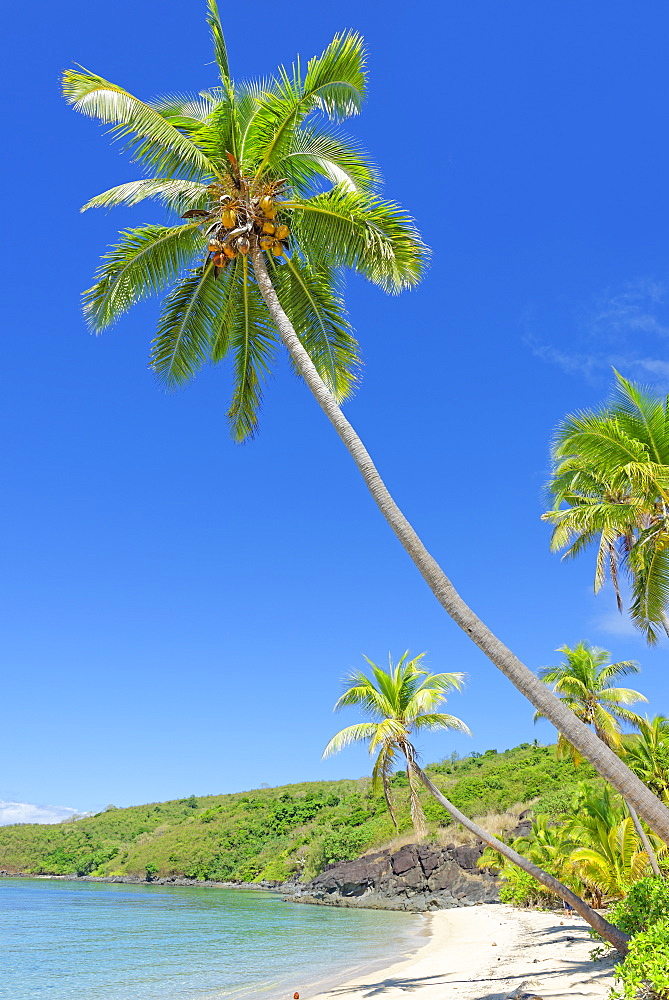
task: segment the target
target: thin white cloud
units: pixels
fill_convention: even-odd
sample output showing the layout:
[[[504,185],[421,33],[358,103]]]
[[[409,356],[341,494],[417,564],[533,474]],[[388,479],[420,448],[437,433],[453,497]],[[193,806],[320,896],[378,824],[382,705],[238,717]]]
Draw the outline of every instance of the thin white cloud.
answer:
[[[50,824],[59,823],[80,815],[75,809],[69,807],[48,805],[42,806],[29,803],[15,802],[0,800],[0,826],[22,823],[43,824]]]
[[[590,316],[590,323],[593,334],[603,334],[608,340],[620,335],[625,340],[630,333],[647,333],[663,337],[669,336],[669,326],[657,315],[663,311],[667,290],[666,283],[647,279],[625,284],[622,290],[614,293],[609,292],[600,298]]]
[[[622,614],[615,608],[614,608],[595,616],[591,620],[592,626],[602,633],[618,636],[633,637],[643,641],[641,633],[635,627],[630,620],[629,615],[624,610]]]
[[[578,375],[591,382],[601,382],[603,378],[609,379],[612,367],[618,369],[627,377],[666,388],[669,384],[669,361],[667,357],[667,342],[669,338],[669,288],[666,283],[645,279],[625,284],[620,290],[607,292],[596,299],[561,337],[559,348],[530,330],[524,339],[526,344],[535,356],[560,368],[568,374]],[[536,318],[531,325],[536,328]]]

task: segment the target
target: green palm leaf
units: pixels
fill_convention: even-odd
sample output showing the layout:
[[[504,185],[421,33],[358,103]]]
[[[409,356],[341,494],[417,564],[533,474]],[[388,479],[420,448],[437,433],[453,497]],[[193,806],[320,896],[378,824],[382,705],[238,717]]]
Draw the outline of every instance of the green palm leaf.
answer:
[[[207,17],[206,19],[210,29],[214,46],[214,52],[216,61],[223,83],[226,84],[230,81],[230,75],[228,57],[218,7],[216,0],[207,0]]]
[[[179,215],[192,208],[202,206],[206,200],[207,186],[200,183],[178,179],[156,178],[148,178],[125,183],[114,187],[92,198],[82,206],[81,211],[84,212],[92,208],[109,208],[121,205],[133,206],[148,198],[152,198],[160,201]]]
[[[329,741],[322,754],[323,758],[330,756],[337,752],[354,743],[361,742],[367,742],[374,737],[377,729],[377,724],[373,723],[359,723],[354,725],[347,727],[339,732]]]
[[[246,257],[238,257],[231,263],[232,275],[222,337],[223,342],[227,342],[234,359],[234,391],[228,414],[232,435],[238,442],[253,437],[257,431],[263,384],[270,370],[276,346],[276,336],[251,270],[250,263]]]
[[[324,178],[334,185],[353,190],[369,190],[377,184],[379,179],[378,172],[367,155],[363,152],[349,138],[341,138],[335,133],[312,125],[297,128],[292,138],[292,143],[284,158],[283,170],[295,192],[305,196],[313,193],[315,186]]]
[[[103,262],[96,275],[98,282],[84,294],[84,312],[89,325],[97,332],[114,323],[120,315],[143,298],[157,293],[174,280],[182,269],[190,264],[203,247],[203,239],[196,222],[175,227],[147,226],[122,232],[122,241],[112,247],[103,257]]]
[[[291,145],[295,131],[312,111],[319,110],[331,118],[344,118],[359,112],[365,90],[365,54],[361,37],[353,32],[336,36],[320,57],[310,59],[306,74],[302,79],[299,61],[289,71],[280,66],[277,77],[259,100],[258,107],[244,144],[244,155],[256,163],[255,176],[259,177],[265,170],[278,170]]]
[[[444,729],[453,730],[465,733],[467,735],[472,735],[470,729],[463,721],[456,717],[445,713],[428,713],[416,717],[412,725],[416,731],[425,730],[435,730]]]
[[[127,138],[135,153],[135,157],[161,173],[172,175],[178,174],[187,179],[197,179],[215,174],[213,166],[196,145],[156,110],[119,87],[94,74],[84,71],[67,70],[63,77],[63,93],[67,101],[78,111],[112,125],[111,134],[116,138]]]
[[[291,259],[272,268],[273,282],[280,302],[315,365],[320,376],[338,401],[348,398],[354,390],[360,365],[357,342],[348,321],[343,300],[337,289],[337,281],[332,271],[323,267],[316,269],[294,255]]]
[[[189,380],[210,357],[214,332],[220,323],[226,302],[226,286],[230,281],[230,276],[226,275],[218,281],[214,280],[213,264],[209,264],[194,270],[182,278],[166,300],[159,323],[157,334],[152,346],[151,366],[161,381],[172,387]]]
[[[398,292],[417,283],[422,275],[427,259],[427,251],[422,243],[412,220],[394,203],[380,200],[368,192],[350,190],[347,186],[339,185],[331,190],[307,199],[295,199],[287,205],[295,212],[294,229],[299,245],[310,248],[310,258],[313,263],[351,268],[389,292]]]
[[[645,634],[649,645],[655,645],[662,635],[668,634],[666,609],[669,605],[669,549],[637,545],[630,554],[630,563],[633,573],[630,615],[633,621]]]

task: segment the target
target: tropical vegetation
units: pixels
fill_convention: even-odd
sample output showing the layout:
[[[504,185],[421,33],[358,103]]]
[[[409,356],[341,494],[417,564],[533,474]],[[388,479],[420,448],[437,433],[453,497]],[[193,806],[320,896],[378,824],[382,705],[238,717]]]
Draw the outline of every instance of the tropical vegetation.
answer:
[[[605,787],[584,785],[573,794],[570,811],[557,818],[539,814],[534,817],[531,832],[510,842],[514,849],[554,875],[598,908],[624,898],[637,883],[651,874],[650,857],[629,816],[622,799]],[[526,905],[548,899],[547,895],[528,883],[524,872],[507,861],[501,862],[494,851],[486,850],[480,861],[480,866],[501,872],[505,881],[501,894],[503,901]],[[648,837],[661,863],[669,868],[669,850],[660,839],[650,833]]]
[[[85,313],[94,331],[103,330],[138,301],[169,286],[152,351],[153,370],[169,385],[189,380],[203,363],[232,358],[235,384],[229,414],[232,434],[238,441],[255,434],[263,385],[280,341],[350,453],[376,503],[444,609],[505,675],[634,806],[669,843],[669,811],[608,747],[597,746],[596,738],[471,611],[423,544],[387,490],[364,445],[338,405],[353,389],[358,373],[356,345],[344,311],[339,286],[342,269],[353,269],[389,292],[416,285],[426,264],[426,251],[412,221],[395,204],[380,197],[377,174],[368,156],[330,124],[358,112],[365,95],[365,53],[360,37],[351,33],[336,36],[320,57],[280,70],[269,80],[239,84],[231,76],[216,0],[208,0],[208,15],[220,83],[195,95],[141,100],[120,87],[84,70],[67,70],[62,81],[65,97],[75,109],[104,121],[152,176],[123,184],[91,199],[85,208],[135,204],[146,198],[157,199],[181,219],[171,225],[150,225],[127,231],[105,256],[95,284],[85,295]]]
[[[627,933],[633,935],[625,961],[618,967],[616,977],[622,983],[622,992],[612,994],[634,1000],[642,995],[650,1000],[667,1000],[669,996],[669,882],[663,878],[652,877],[640,880],[631,889],[625,899],[611,909],[610,916],[614,923]]]
[[[374,721],[353,724],[338,732],[328,743],[322,757],[327,757],[354,743],[367,743],[370,754],[376,756],[372,772],[373,790],[382,790],[395,829],[397,824],[390,793],[390,782],[399,754],[405,761],[411,813],[415,833],[420,840],[426,833],[425,814],[420,801],[414,768],[417,753],[409,737],[414,733],[433,730],[457,730],[470,734],[467,725],[456,717],[437,710],[445,700],[445,692],[452,690],[461,690],[465,675],[459,672],[431,674],[421,666],[425,653],[410,659],[407,650],[394,665],[390,656],[387,672],[365,657],[372,671],[373,679],[361,671],[353,671],[346,681],[346,689],[335,705],[335,712],[347,706],[361,706]]]
[[[612,993],[612,997],[621,996],[629,1000],[637,1000],[642,997],[652,1000],[667,1000],[669,996],[669,919],[666,918],[655,923],[632,939],[627,956],[617,971],[616,978],[622,982],[622,993]]]
[[[389,789],[399,830],[392,825],[383,797],[373,791],[369,777],[351,781],[310,782],[224,795],[191,796],[178,800],[124,808],[109,807],[96,815],[52,825],[29,824],[0,827],[0,871],[63,874],[135,875],[144,878],[148,864],[156,867],[155,875],[251,881],[264,878],[280,880],[290,874],[315,874],[324,864],[355,857],[363,851],[391,843],[395,836],[411,837],[413,829],[407,794],[407,776],[403,769],[392,776]],[[574,794],[582,777],[595,787],[602,783],[587,764],[576,772],[571,761],[557,761],[554,748],[524,744],[513,749],[459,757],[455,754],[425,768],[440,788],[446,789],[454,802],[471,815],[518,813],[535,797],[542,809],[556,817],[564,811],[563,794]],[[419,792],[430,839],[461,842],[462,832],[423,789]],[[554,792],[556,785],[562,790],[558,799]]]
[[[657,716],[651,720],[647,717],[640,718],[636,724],[638,731],[633,739],[626,740],[622,751],[628,765],[647,786],[660,798],[665,802],[669,801],[669,720],[662,716]]]
[[[669,498],[669,401],[615,373],[616,383],[612,401],[597,410],[581,412],[565,417],[556,431],[553,449],[554,467],[548,489],[553,496],[553,508],[542,516],[553,525],[552,549],[565,551],[565,557],[574,558],[591,546],[596,546],[594,584],[597,592],[608,577],[612,583],[619,610],[624,611],[624,589],[621,578],[629,580],[631,589],[630,618],[652,644],[667,632],[667,607],[669,600],[669,523],[667,505]]]
[[[572,648],[565,644],[556,651],[564,654],[565,660],[559,664],[542,668],[538,675],[546,682],[552,684],[554,691],[584,723],[592,726],[598,737],[618,752],[622,745],[621,721],[635,727],[641,726],[642,718],[626,706],[640,702],[647,702],[647,698],[641,693],[633,689],[617,686],[618,679],[639,672],[639,664],[635,661],[609,662],[611,653],[582,641]],[[582,757],[560,732],[557,747],[558,754],[569,754],[577,765]],[[535,721],[543,715],[538,711],[534,717]]]
[[[614,685],[620,677],[639,672],[637,661],[609,662],[610,652],[582,642],[572,649],[566,645],[557,650],[565,655],[565,662],[544,668],[539,673],[543,680],[553,684],[555,692],[585,724],[592,726],[599,739],[618,754],[622,748],[621,721],[640,729],[644,723],[640,716],[627,707],[640,701],[647,701],[644,695],[632,689]],[[627,810],[654,873],[660,875],[655,852],[631,803],[626,802]],[[557,749],[558,754],[570,754],[576,765],[582,759],[576,750],[565,738],[563,734],[559,734]],[[542,714],[536,712],[535,721]]]
[[[335,710],[348,706],[359,706],[373,721],[354,724],[343,729],[330,740],[324,752],[324,757],[356,742],[365,742],[376,759],[373,771],[373,784],[383,787],[389,811],[392,816],[392,804],[388,795],[388,775],[399,754],[406,763],[412,818],[417,836],[422,837],[425,831],[425,818],[417,792],[417,785],[420,781],[453,821],[461,824],[507,862],[513,864],[540,885],[572,905],[596,931],[622,953],[626,953],[627,936],[590,907],[552,872],[547,872],[461,812],[418,764],[418,756],[412,741],[413,734],[426,730],[466,728],[460,720],[436,711],[445,699],[445,691],[461,687],[462,674],[431,674],[420,665],[424,654],[411,660],[406,652],[395,666],[389,656],[389,670],[385,671],[368,659],[373,679],[358,670],[347,678],[345,690],[335,706]]]

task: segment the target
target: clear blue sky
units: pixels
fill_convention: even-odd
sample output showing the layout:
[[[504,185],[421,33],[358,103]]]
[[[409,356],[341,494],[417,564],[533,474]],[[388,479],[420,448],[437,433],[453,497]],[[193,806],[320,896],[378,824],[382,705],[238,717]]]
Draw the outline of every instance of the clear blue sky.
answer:
[[[78,299],[118,227],[162,219],[157,206],[79,216],[78,207],[93,194],[139,174],[96,124],[66,108],[59,95],[58,72],[76,61],[144,97],[215,84],[202,3],[115,0],[114,5],[39,2],[7,9],[5,68],[12,87],[3,116],[12,151],[0,163],[5,204],[2,433],[2,702],[0,799],[87,809],[368,772],[367,754],[353,750],[323,764],[319,753],[342,719],[330,715],[342,675],[369,657],[427,650],[432,668],[466,670],[468,690],[448,703],[474,729],[474,738],[439,736],[422,741],[425,759],[554,737],[547,723],[534,728],[530,707],[443,614],[367,496],[343,448],[306,390],[283,365],[267,387],[260,438],[241,448],[228,439],[224,415],[231,381],[225,369],[207,370],[184,392],[164,394],[146,367],[157,304],[145,304],[97,340],[84,329]],[[610,593],[592,596],[592,558],[566,565],[548,551],[548,528],[539,521],[551,431],[564,412],[598,403],[610,390],[610,365],[665,389],[669,383],[668,7],[665,2],[471,0],[406,4],[343,0],[337,4],[259,2],[222,7],[233,72],[241,77],[266,73],[279,62],[320,52],[336,30],[351,27],[363,32],[369,46],[370,92],[364,114],[349,125],[383,168],[387,193],[414,214],[435,256],[420,289],[393,299],[358,279],[348,281],[348,302],[366,362],[363,385],[347,410],[400,502],[467,600],[533,669],[556,660],[555,647],[587,639],[641,663],[652,712],[667,712],[666,647],[650,652],[616,613]]]

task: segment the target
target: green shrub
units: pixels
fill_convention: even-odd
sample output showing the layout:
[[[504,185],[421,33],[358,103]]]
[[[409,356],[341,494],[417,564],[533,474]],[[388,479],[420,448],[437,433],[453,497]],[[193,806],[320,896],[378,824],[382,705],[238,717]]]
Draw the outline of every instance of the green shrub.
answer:
[[[669,919],[669,883],[661,877],[648,876],[635,883],[625,898],[609,910],[608,919],[627,934],[634,935],[646,931],[659,921]]]
[[[613,993],[617,997],[623,997],[627,1000],[637,1000],[638,996],[651,1000],[669,1000],[669,918],[663,918],[633,938],[630,943],[628,955],[618,970],[616,978],[623,986],[623,993]]]
[[[294,866],[291,866],[283,852],[282,854],[270,861],[253,881],[260,881],[265,880],[269,881],[284,882],[290,877],[294,870]]]
[[[542,886],[534,877],[513,865],[505,865],[502,883],[500,887],[500,898],[502,902],[518,906],[544,906],[550,902],[554,902],[555,896]]]

